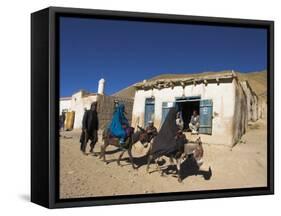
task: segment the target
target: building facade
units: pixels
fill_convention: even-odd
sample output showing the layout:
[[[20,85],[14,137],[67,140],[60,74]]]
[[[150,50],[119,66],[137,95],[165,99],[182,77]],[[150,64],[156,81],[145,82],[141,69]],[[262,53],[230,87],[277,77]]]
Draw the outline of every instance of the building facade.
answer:
[[[98,106],[97,109],[99,120],[99,125],[100,129],[104,129],[111,120],[116,104],[117,103],[123,103],[125,106],[126,116],[131,124],[132,111],[133,107],[133,99],[120,97],[116,96],[108,96],[104,94],[104,86],[105,82],[103,78],[99,82],[98,93],[91,93],[81,90],[75,93],[70,97],[64,97],[60,98],[60,116],[64,112],[72,115],[66,115],[66,118],[70,117],[74,121],[68,129],[75,129],[82,128],[82,121],[84,113],[86,109],[90,109],[90,107],[93,102],[97,102]],[[69,122],[67,118],[65,122]]]
[[[225,71],[227,72],[208,75],[197,76],[180,79],[164,79],[149,81],[145,81],[135,84],[136,91],[134,101],[132,123],[135,128],[138,124],[144,128],[149,120],[153,120],[155,125],[159,130],[168,112],[171,107],[176,107],[181,114],[184,123],[184,127],[187,128],[193,111],[196,110],[200,116],[200,124],[199,133],[205,143],[216,144],[220,144],[232,146],[239,141],[241,137],[246,131],[249,118],[252,120],[257,120],[257,116],[249,116],[248,110],[253,109],[253,103],[250,103],[247,98],[255,98],[253,91],[248,89],[247,84],[243,87],[236,74],[232,71]]]

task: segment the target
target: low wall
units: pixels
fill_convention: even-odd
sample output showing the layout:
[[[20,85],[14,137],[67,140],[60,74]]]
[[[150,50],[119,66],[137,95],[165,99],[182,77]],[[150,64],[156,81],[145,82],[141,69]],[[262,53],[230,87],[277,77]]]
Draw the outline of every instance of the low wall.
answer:
[[[111,121],[113,112],[114,112],[114,101],[118,101],[123,103],[125,106],[126,115],[131,125],[132,118],[133,100],[134,99],[130,99],[113,96],[109,96],[97,94],[84,96],[79,92],[78,93],[73,95],[69,100],[61,100],[60,103],[60,113],[63,109],[69,111],[73,111],[75,114],[74,122],[73,127],[74,129],[81,128],[82,128],[82,121],[84,113],[86,109],[90,109],[91,104],[94,102],[98,102],[98,106],[97,108],[99,120],[99,125],[100,129],[104,129],[109,122]]]
[[[258,102],[258,98],[254,91],[253,91],[251,87],[247,81],[244,81],[240,82],[242,88],[244,92],[246,97],[247,109],[247,115],[248,121],[252,121],[254,122],[258,120],[259,119]]]
[[[125,106],[126,117],[128,118],[130,125],[132,121],[133,100],[134,99],[120,98],[122,97],[111,96],[99,95],[97,99],[98,105],[98,109],[99,125],[100,129],[103,129],[108,125],[112,118],[114,110],[114,101],[118,101],[124,104]]]
[[[241,138],[242,136],[246,131],[248,123],[248,114],[247,109],[248,111],[247,102],[247,97],[243,89],[241,84],[236,79],[234,83],[235,85],[235,109],[233,118],[233,122],[232,126],[233,128],[233,132],[232,145],[236,144]]]

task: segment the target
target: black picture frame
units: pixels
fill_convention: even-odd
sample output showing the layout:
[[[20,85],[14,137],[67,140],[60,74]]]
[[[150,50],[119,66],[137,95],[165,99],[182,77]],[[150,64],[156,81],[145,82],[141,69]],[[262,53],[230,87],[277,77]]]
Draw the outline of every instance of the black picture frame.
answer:
[[[136,203],[182,200],[244,196],[274,194],[274,21],[237,19],[193,16],[160,14],[132,12],[99,10],[55,7],[50,7],[31,14],[31,20],[31,201],[48,208],[56,208],[86,206]],[[240,189],[230,189],[203,191],[181,192],[154,194],[131,195],[104,197],[81,198],[65,199],[59,199],[58,193],[59,189],[59,170],[58,166],[59,160],[59,147],[58,143],[59,131],[58,120],[59,100],[59,52],[58,45],[59,41],[58,20],[60,16],[80,17],[112,19],[125,20],[138,20],[150,22],[181,23],[213,25],[220,26],[233,26],[263,28],[267,29],[268,46],[267,58],[268,62],[267,69],[268,106],[267,151],[267,187]]]

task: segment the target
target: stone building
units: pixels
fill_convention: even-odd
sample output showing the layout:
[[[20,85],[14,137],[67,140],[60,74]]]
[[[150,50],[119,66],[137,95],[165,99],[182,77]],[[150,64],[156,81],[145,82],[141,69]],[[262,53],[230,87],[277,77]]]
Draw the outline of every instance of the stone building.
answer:
[[[159,79],[141,82],[134,85],[136,90],[135,94],[133,110],[132,124],[135,128],[136,125],[145,126],[149,120],[153,120],[156,127],[159,129],[171,107],[176,107],[182,114],[182,118],[184,122],[184,127],[187,129],[193,110],[197,110],[200,116],[200,124],[199,133],[205,143],[216,144],[222,144],[232,146],[240,140],[241,136],[246,132],[248,120],[255,121],[260,117],[257,115],[258,109],[258,99],[247,81],[241,82],[235,72],[231,71],[226,71],[218,73],[189,75],[189,77],[183,78]]]

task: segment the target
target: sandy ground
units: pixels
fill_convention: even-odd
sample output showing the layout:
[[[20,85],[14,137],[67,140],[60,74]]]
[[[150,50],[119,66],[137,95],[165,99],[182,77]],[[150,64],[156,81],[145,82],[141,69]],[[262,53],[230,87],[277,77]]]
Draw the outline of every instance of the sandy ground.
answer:
[[[134,171],[128,161],[128,157],[126,153],[122,162],[122,167],[118,166],[115,160],[120,154],[115,147],[108,147],[107,152],[107,159],[113,162],[106,164],[97,157],[91,155],[85,156],[79,151],[80,145],[79,140],[80,130],[76,130],[69,132],[62,132],[62,136],[60,140],[60,198],[69,198],[135,194],[154,193],[184,191],[253,187],[266,186],[267,182],[267,164],[266,141],[266,126],[264,122],[260,120],[249,126],[249,129],[238,144],[231,149],[225,146],[204,144],[204,163],[197,173],[192,163],[188,160],[182,164],[184,180],[179,183],[172,173],[166,173],[162,176],[156,171],[156,165],[152,164],[150,168],[151,174],[146,174],[146,159],[145,155],[148,149],[137,143],[133,149],[133,153],[135,164],[140,167]],[[169,161],[166,157],[162,159],[164,170]],[[100,143],[97,143],[94,152],[100,152]],[[169,170],[172,166],[168,166]]]

